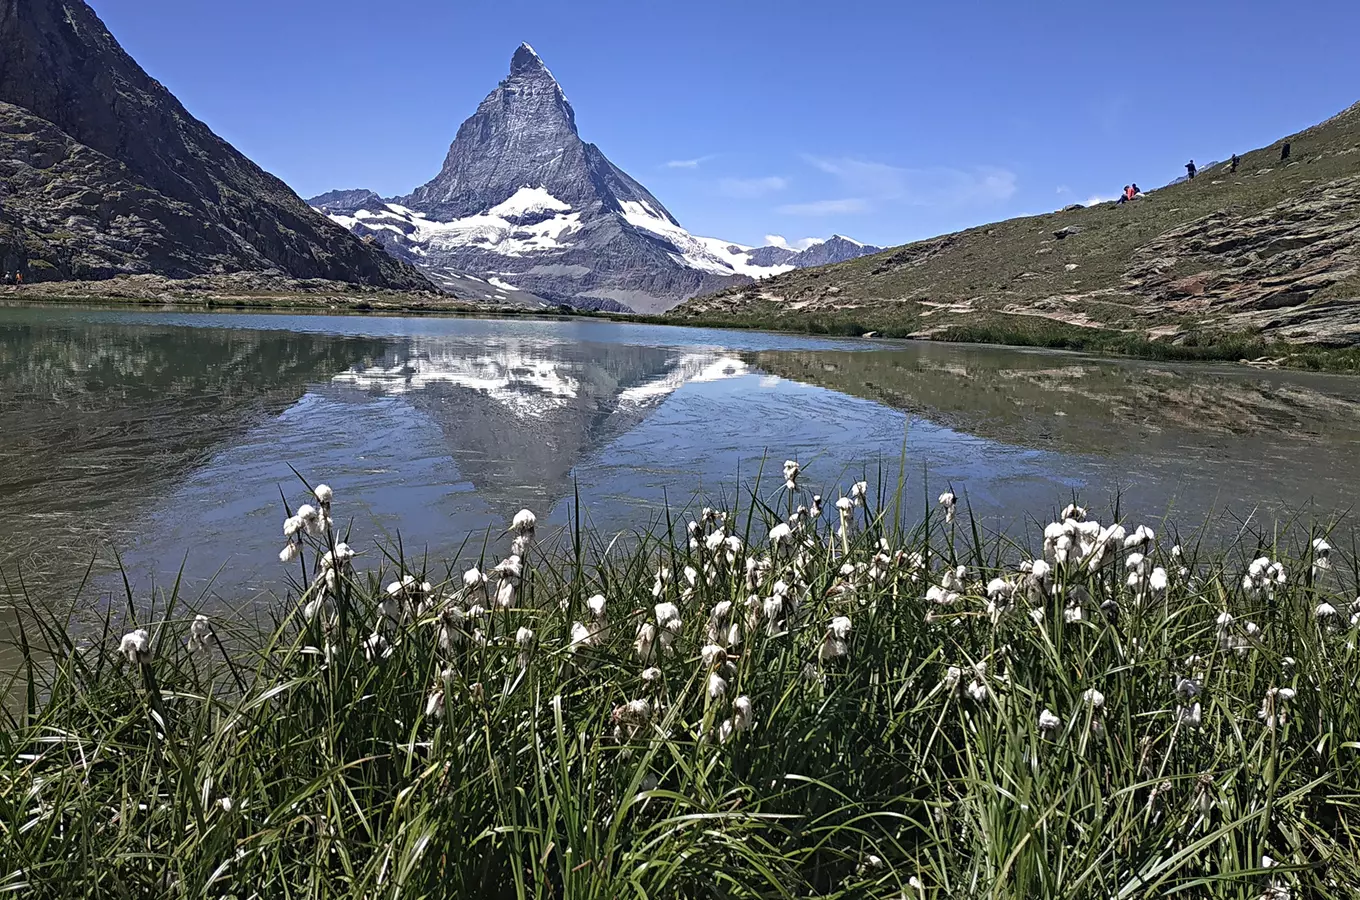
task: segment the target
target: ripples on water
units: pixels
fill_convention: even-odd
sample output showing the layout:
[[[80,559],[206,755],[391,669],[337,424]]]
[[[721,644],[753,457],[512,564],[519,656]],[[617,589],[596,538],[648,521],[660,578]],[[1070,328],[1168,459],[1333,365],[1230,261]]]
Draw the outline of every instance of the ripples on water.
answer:
[[[182,564],[189,584],[233,601],[278,587],[282,488],[296,499],[300,486],[288,466],[330,483],[361,547],[400,540],[408,553],[451,553],[470,534],[496,540],[507,517],[523,505],[540,510],[548,523],[563,524],[577,485],[593,523],[606,531],[643,525],[658,512],[663,498],[682,506],[698,491],[728,498],[763,465],[775,474],[786,456],[802,460],[808,486],[834,496],[837,485],[884,468],[893,482],[905,446],[909,513],[951,483],[990,528],[1020,533],[1079,493],[1098,508],[1123,489],[1122,507],[1132,515],[1159,516],[1169,508],[1183,524],[1197,525],[1211,508],[1263,519],[1313,500],[1324,514],[1351,505],[1359,472],[1360,383],[1343,378],[1117,362],[991,348],[851,342],[595,322],[549,322],[7,309],[0,311],[0,564],[12,590],[18,572],[31,584],[69,589],[95,549],[117,547],[139,587],[168,583]]]

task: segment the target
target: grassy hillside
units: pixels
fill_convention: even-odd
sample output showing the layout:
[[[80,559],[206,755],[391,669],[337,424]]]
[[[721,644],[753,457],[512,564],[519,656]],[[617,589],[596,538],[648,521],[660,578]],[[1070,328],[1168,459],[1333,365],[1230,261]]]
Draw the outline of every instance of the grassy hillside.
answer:
[[[1195,180],[1162,188],[1125,205],[1109,203],[1005,221],[910,244],[838,265],[790,273],[688,302],[671,313],[671,319],[831,333],[881,332],[886,335],[1144,352],[1148,345],[1181,348],[1166,355],[1232,357],[1271,352],[1273,341],[1348,346],[1360,341],[1360,110],[1360,103],[1325,122],[1264,148],[1243,154],[1235,174],[1225,162],[1202,171]],[[1291,160],[1280,163],[1283,141],[1292,142]]]

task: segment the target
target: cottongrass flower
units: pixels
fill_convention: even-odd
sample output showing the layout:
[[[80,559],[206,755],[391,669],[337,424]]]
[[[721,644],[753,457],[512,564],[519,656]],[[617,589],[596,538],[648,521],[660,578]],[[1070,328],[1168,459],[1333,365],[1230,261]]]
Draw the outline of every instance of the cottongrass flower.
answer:
[[[650,702],[642,697],[628,702],[614,709],[611,717],[615,725],[614,738],[621,743],[633,740],[651,723],[652,709]]]
[[[925,592],[925,600],[936,605],[951,605],[957,601],[960,597],[959,593],[954,591],[950,591],[939,585],[933,585]]]
[[[787,556],[793,545],[793,532],[791,527],[786,523],[781,522],[770,529],[768,537],[772,550],[776,556]]]
[[[526,508],[521,510],[512,518],[511,529],[515,534],[531,536],[535,534],[537,521],[536,516],[532,511]]]
[[[753,705],[751,700],[746,694],[736,698],[733,702],[733,714],[731,720],[736,732],[743,732],[749,730],[753,725]]]
[[[1041,732],[1046,736],[1053,731],[1060,727],[1062,723],[1060,717],[1055,714],[1045,707],[1040,713],[1038,717],[1038,726]]]
[[[1263,556],[1253,560],[1242,580],[1243,590],[1249,594],[1259,598],[1269,599],[1273,597],[1276,587],[1287,583],[1287,576],[1282,563]]]
[[[325,484],[319,484],[313,489],[313,494],[319,503],[324,507],[330,507],[333,497],[333,491],[331,487]]]
[[[662,677],[662,673],[660,669],[656,667],[649,667],[644,669],[640,676],[645,683],[654,683],[660,681]]]
[[[1126,535],[1125,529],[1117,523],[1100,530],[1091,544],[1084,554],[1087,560],[1089,570],[1093,572],[1099,571],[1109,564],[1115,559],[1118,549],[1122,548]]]
[[[517,630],[515,641],[516,645],[519,649],[519,664],[521,668],[526,668],[528,665],[535,639],[535,633],[532,629],[522,626]]]
[[[463,642],[467,635],[463,628],[463,623],[467,617],[464,611],[455,606],[449,606],[440,612],[438,619],[438,642],[440,649],[447,653]]]
[[[303,504],[297,508],[296,518],[301,520],[303,528],[308,535],[319,535],[329,523],[320,510],[309,504]]]
[[[1287,713],[1286,703],[1293,700],[1297,693],[1291,688],[1277,688],[1271,687],[1266,693],[1257,716],[1269,731],[1285,724]]]
[[[953,693],[957,691],[962,679],[963,671],[960,666],[951,665],[947,667],[942,684],[946,692]]]
[[[1026,592],[1031,602],[1039,602],[1046,598],[1052,587],[1052,566],[1042,558],[1023,562],[1020,567]]]
[[[800,472],[800,466],[798,462],[791,460],[786,460],[783,465],[783,473],[785,481],[785,486],[788,491],[793,491],[797,490],[797,482]]]
[[[648,662],[652,660],[654,655],[657,636],[657,627],[653,624],[646,621],[639,623],[634,643],[635,651],[641,661]]]
[[[535,514],[527,509],[522,509],[513,517],[510,530],[515,536],[512,542],[511,554],[517,557],[524,556],[533,545],[535,537],[537,520]]]
[[[445,713],[445,702],[446,698],[445,685],[452,676],[452,670],[446,669],[441,672],[427,697],[425,716],[429,718],[442,719]]]
[[[819,518],[822,512],[823,499],[821,495],[815,494],[812,498],[811,504],[809,507],[809,516],[813,518]]]
[[[1200,702],[1197,701],[1191,704],[1179,706],[1178,711],[1179,720],[1181,724],[1188,728],[1197,730],[1202,727],[1203,719],[1202,707]]]
[[[718,672],[715,671],[710,673],[707,682],[707,695],[710,701],[716,701],[726,694],[727,688],[727,683]]]
[[[204,654],[209,650],[208,639],[212,634],[212,629],[210,621],[205,615],[197,614],[190,627],[190,633],[187,644],[190,651],[194,653]]]
[[[767,623],[767,631],[770,636],[774,636],[782,631],[782,622],[784,615],[784,599],[781,594],[775,593],[763,601],[762,610]]]
[[[701,657],[705,666],[710,669],[716,668],[727,659],[726,651],[720,646],[716,644],[707,644],[701,650]]]
[[[1011,610],[1016,590],[1016,583],[1003,578],[995,577],[987,584],[986,589],[988,600],[986,610],[990,620],[995,626]]]
[[[976,662],[972,666],[973,676],[965,690],[969,697],[979,704],[986,701],[990,694],[986,681],[986,676],[989,668],[986,660]]]
[[[1324,539],[1320,537],[1312,540],[1313,560],[1312,566],[1315,579],[1322,572],[1330,570],[1332,566],[1330,557],[1332,549],[1331,545]]]
[[[740,629],[736,622],[731,620],[732,602],[724,599],[713,606],[705,630],[705,635],[710,644],[724,644],[729,647],[740,643],[741,638]]]
[[[945,520],[946,524],[950,524],[954,522],[956,513],[957,497],[952,491],[945,491],[938,496],[938,505],[944,509],[945,513]]]
[[[1330,603],[1323,601],[1315,608],[1314,613],[1315,618],[1321,623],[1329,625],[1333,625],[1337,624],[1337,609]]]
[[[672,580],[672,574],[670,569],[664,566],[660,566],[655,574],[652,591],[653,597],[659,599],[665,592]]]
[[[1090,728],[1091,734],[1098,739],[1104,739],[1106,732],[1102,711],[1105,703],[1105,695],[1093,686],[1082,694],[1082,698],[1092,709]]]
[[[326,597],[318,596],[309,601],[304,605],[303,610],[304,619],[308,622],[315,620],[318,615],[325,613],[328,620],[331,607]]]
[[[325,552],[321,557],[319,563],[322,570],[328,574],[338,571],[348,571],[351,567],[355,552],[347,542],[338,542],[333,549]],[[335,585],[334,578],[327,577],[327,588],[334,589]]]
[[[1060,518],[1065,521],[1070,520],[1077,522],[1081,522],[1086,519],[1087,513],[1086,509],[1072,502],[1061,511]]]
[[[678,608],[674,603],[663,602],[655,605],[654,612],[656,622],[659,630],[655,633],[662,649],[667,652],[672,652],[674,643],[680,634],[683,625]]]
[[[607,622],[606,613],[607,600],[603,594],[596,594],[588,598],[586,602],[587,609],[595,620],[597,624],[602,626]]]
[[[498,581],[495,602],[496,608],[503,610],[513,608],[516,603],[518,590],[523,571],[521,557],[517,555],[511,555],[492,569],[492,573],[498,577]]]
[[[849,495],[853,506],[858,507],[864,506],[867,498],[867,490],[868,486],[867,481],[859,481],[852,484]]]
[[[1126,536],[1123,541],[1124,549],[1129,550],[1135,549],[1146,552],[1155,541],[1155,532],[1147,526],[1139,525],[1134,531]]]
[[[441,685],[433,688],[428,696],[425,711],[426,718],[431,718],[442,719],[444,715],[444,707],[445,693]]]
[[[375,631],[366,638],[363,643],[363,648],[366,660],[372,664],[388,658],[393,654],[393,648],[385,636],[379,632]]]
[[[151,647],[149,633],[144,629],[139,628],[124,635],[120,642],[120,652],[133,664],[148,665],[152,662],[154,655]]]
[[[852,536],[854,529],[853,515],[854,503],[849,497],[842,497],[836,501],[835,505],[838,512],[840,522],[839,529],[839,534],[845,542]]]
[[[469,601],[474,602],[479,602],[484,605],[489,602],[488,591],[488,576],[476,566],[465,571],[462,576],[462,584]]]
[[[819,657],[824,661],[846,656],[848,652],[848,640],[852,627],[850,618],[844,616],[837,616],[831,621],[819,650]]]
[[[583,623],[578,621],[571,624],[569,650],[573,652],[579,649],[595,645],[595,632]]]

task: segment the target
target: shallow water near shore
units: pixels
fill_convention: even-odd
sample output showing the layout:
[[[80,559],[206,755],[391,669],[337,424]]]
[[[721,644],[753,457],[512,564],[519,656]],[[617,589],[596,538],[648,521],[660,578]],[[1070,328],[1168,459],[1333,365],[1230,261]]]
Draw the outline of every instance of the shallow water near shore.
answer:
[[[642,527],[689,504],[730,500],[765,468],[759,496],[774,502],[785,457],[802,461],[806,488],[828,496],[866,475],[891,493],[905,461],[906,513],[917,516],[940,490],[953,486],[987,530],[1031,534],[1075,494],[1107,520],[1116,496],[1125,522],[1170,520],[1188,532],[1213,515],[1217,530],[1257,529],[1268,535],[1276,521],[1298,513],[1325,521],[1353,505],[1360,476],[1360,381],[1337,376],[1119,361],[1005,348],[803,338],[772,334],[587,322],[0,308],[0,565],[6,593],[70,595],[96,553],[95,581],[107,594],[113,550],[119,554],[136,591],[169,586],[182,568],[188,595],[209,606],[264,604],[281,586],[282,490],[296,505],[303,489],[290,468],[336,489],[336,520],[374,566],[380,544],[439,561],[465,545],[475,558],[485,540],[499,549],[505,523],[519,507],[532,507],[548,527],[566,525],[578,490],[590,524],[605,532]]]

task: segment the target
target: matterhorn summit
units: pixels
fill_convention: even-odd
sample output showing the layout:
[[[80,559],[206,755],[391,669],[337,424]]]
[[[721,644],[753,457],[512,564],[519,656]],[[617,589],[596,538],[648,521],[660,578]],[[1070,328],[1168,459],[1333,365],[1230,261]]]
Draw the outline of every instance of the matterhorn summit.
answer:
[[[438,175],[406,196],[385,200],[365,190],[335,191],[308,201],[339,223],[384,245],[394,255],[414,263],[446,287],[465,287],[469,277],[504,291],[518,290],[581,308],[652,312],[666,309],[687,298],[797,267],[796,259],[770,265],[753,258],[754,248],[690,234],[646,188],[608,160],[599,148],[580,139],[571,102],[546,65],[529,44],[521,44],[511,59],[509,74],[459,128]]]

